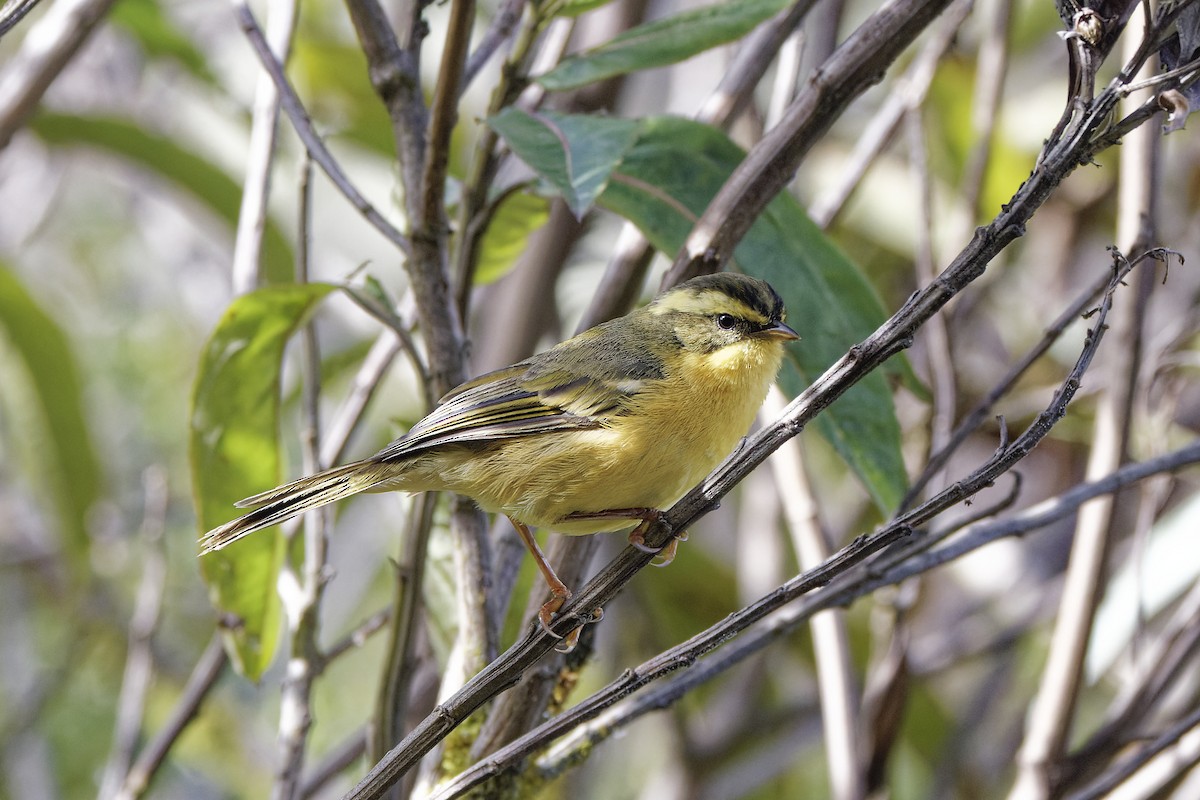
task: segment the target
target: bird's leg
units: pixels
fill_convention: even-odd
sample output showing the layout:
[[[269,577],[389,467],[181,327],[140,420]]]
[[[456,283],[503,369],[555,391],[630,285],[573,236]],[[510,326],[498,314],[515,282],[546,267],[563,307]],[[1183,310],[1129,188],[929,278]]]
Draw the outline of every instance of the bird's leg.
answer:
[[[538,614],[539,622],[545,631],[556,638],[563,638],[551,630],[551,621],[553,616],[571,595],[571,591],[558,577],[549,563],[528,526],[509,516],[511,522],[530,552],[552,595],[551,599],[542,606]],[[579,634],[573,630],[571,636],[577,640]]]
[[[571,595],[571,591],[558,577],[549,563],[528,526],[514,519],[509,517],[535,561],[553,597],[539,609],[538,619],[543,630],[551,636],[562,640],[554,649],[561,653],[569,653],[575,648],[582,630],[582,625],[575,628],[564,637],[558,635],[550,628],[553,616]],[[595,623],[603,619],[603,608],[596,608],[585,622]]]
[[[659,555],[660,559],[651,563],[657,567],[664,567],[670,564],[676,556],[679,542],[688,540],[687,531],[680,531],[664,546],[657,548],[648,547],[645,543],[645,533],[663,515],[659,509],[642,507],[604,510],[596,512],[579,512],[569,515],[566,519],[604,519],[608,518],[625,519],[640,519],[641,521],[628,536],[629,544],[646,553]]]

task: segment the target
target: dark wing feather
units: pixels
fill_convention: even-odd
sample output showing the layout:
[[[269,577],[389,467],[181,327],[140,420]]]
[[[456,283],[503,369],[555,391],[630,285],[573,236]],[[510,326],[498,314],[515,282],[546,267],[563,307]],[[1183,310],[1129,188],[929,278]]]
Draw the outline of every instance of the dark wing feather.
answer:
[[[513,366],[478,377],[451,390],[429,415],[414,425],[408,434],[375,455],[378,460],[398,459],[444,444],[491,440],[565,430],[603,427],[611,417],[621,414],[629,397],[638,391],[646,380],[662,377],[652,360],[648,371],[647,360],[650,356],[643,346],[625,347],[615,343],[606,326],[600,326],[572,339],[547,352]],[[603,367],[597,370],[597,355]],[[583,372],[582,365],[587,365],[588,375]]]

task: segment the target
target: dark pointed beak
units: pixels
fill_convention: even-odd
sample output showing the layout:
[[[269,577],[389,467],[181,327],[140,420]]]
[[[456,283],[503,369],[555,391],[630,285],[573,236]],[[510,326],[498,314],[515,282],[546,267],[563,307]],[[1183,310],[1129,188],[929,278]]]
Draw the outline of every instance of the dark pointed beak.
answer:
[[[754,334],[759,337],[773,339],[778,339],[786,341],[797,340],[801,338],[792,328],[780,321],[776,321]]]

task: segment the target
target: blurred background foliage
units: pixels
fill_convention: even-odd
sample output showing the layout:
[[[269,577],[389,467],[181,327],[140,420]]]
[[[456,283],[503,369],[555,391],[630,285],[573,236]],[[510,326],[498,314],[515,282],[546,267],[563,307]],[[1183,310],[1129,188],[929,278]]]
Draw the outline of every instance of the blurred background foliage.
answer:
[[[299,369],[285,336],[314,309],[322,356],[322,412],[332,414],[381,327],[343,292],[318,288],[289,307],[271,352],[215,391],[226,425],[266,412],[257,428],[279,426],[282,453],[254,479],[188,463],[198,379],[234,295],[230,272],[258,66],[226,3],[119,0],[0,153],[0,621],[0,796],[23,799],[96,795],[109,760],[129,649],[141,640],[152,658],[138,743],[164,727],[214,635],[214,576],[202,581],[194,540],[233,500],[299,471]],[[854,146],[901,80],[907,57],[835,123],[801,168],[775,234],[801,236],[797,248],[824,247],[813,268],[861,271],[873,308],[855,310],[842,298],[824,312],[806,284],[790,285],[786,263],[767,264],[775,240],[747,241],[744,266],[799,294],[789,320],[826,364],[848,344],[817,332],[837,314],[860,315],[848,329],[862,335],[921,283],[912,266],[926,233],[936,264],[943,264],[1027,177],[1066,97],[1066,55],[1054,6],[1041,0],[982,0],[941,58],[920,108],[936,225],[923,230],[916,172],[903,125],[822,234],[795,232],[844,174]],[[1040,672],[1071,526],[1056,525],[1024,540],[999,542],[911,586],[850,608],[845,618],[857,676],[879,657],[881,619],[903,608],[911,636],[907,704],[886,772],[894,798],[998,797],[1012,778],[1013,752]],[[810,640],[805,634],[779,643],[661,714],[646,717],[547,790],[546,797],[823,797],[829,795]],[[1107,267],[1113,241],[1118,151],[1075,173],[1039,213],[1029,230],[946,315],[955,394],[953,413],[966,411],[1076,294]],[[615,181],[577,224],[544,189],[515,193],[502,204],[482,248],[468,325],[474,374],[520,356],[520,336],[542,348],[571,334],[604,268],[622,216],[653,215],[625,185]],[[671,568],[640,575],[608,612],[577,695],[714,622],[798,572],[768,464],[703,520]],[[303,2],[289,72],[326,142],[370,201],[394,218],[401,207],[389,118],[367,79],[366,62],[341,3]],[[149,791],[153,797],[256,797],[271,791],[282,660],[267,642],[255,682],[227,671],[170,753]],[[885,432],[850,447],[893,449],[896,461],[865,486],[825,440],[807,431],[803,439],[824,529],[836,545],[870,529],[904,491],[902,457],[915,472],[929,447],[931,362],[941,356],[920,336],[911,354],[912,375],[873,376],[877,417]],[[1152,294],[1149,371],[1157,382],[1141,397],[1131,450],[1142,458],[1191,438],[1200,416],[1194,384],[1196,279],[1189,263]],[[385,495],[340,508],[321,620],[325,645],[339,640],[392,601],[391,561],[409,500]],[[407,286],[395,250],[318,175],[312,184],[311,280],[352,286],[401,307]],[[331,662],[314,690],[313,762],[353,739],[373,711],[384,642],[377,635]],[[681,64],[639,70],[612,91],[607,113],[622,121],[695,114],[725,71],[735,47],[715,47]],[[1089,384],[1072,414],[1025,464],[1020,509],[1080,481],[1091,435],[1091,402],[1104,386]],[[1163,140],[1160,241],[1191,258],[1197,251],[1200,142],[1185,132]],[[292,281],[303,149],[283,122],[261,268],[271,284]],[[348,448],[351,456],[370,454],[424,413],[418,381],[402,360],[389,372]],[[1194,535],[1114,589],[1108,608],[1139,608],[1141,586],[1171,585],[1145,617],[1170,609],[1200,571]],[[1039,411],[1074,359],[1084,331],[1080,324],[1028,373],[1000,410],[1015,430]],[[1082,694],[1080,720],[1094,724],[1115,692],[1123,654],[1146,621],[1097,628],[1091,686]],[[975,94],[981,49],[998,14],[1008,21],[1006,78],[992,129],[979,130]],[[445,658],[453,599],[450,543],[434,533],[426,587],[433,651]],[[494,58],[464,96],[451,157],[451,184],[463,179],[499,69]],[[621,19],[665,18],[692,5],[654,1],[581,12],[572,49],[610,40]],[[1177,509],[1173,530],[1196,530],[1195,474],[1161,487],[1161,505]],[[46,15],[41,7],[0,40],[0,101],[6,76]],[[744,149],[762,135],[773,74],[729,134]],[[990,423],[950,462],[948,481],[987,457],[999,433]],[[992,144],[976,208],[965,207],[961,191],[978,143]],[[713,129],[660,121],[682,150],[700,152]],[[672,256],[688,228],[647,225],[655,245]],[[875,4],[839,2],[843,34]],[[358,762],[321,791],[336,797],[364,772]],[[816,16],[803,59],[814,59],[830,18]],[[271,594],[274,568],[234,584]],[[662,188],[670,176],[638,173],[634,151],[620,169]],[[148,627],[138,628],[142,591],[159,597]],[[792,395],[821,367],[811,362],[784,383]],[[513,600],[504,645],[515,637],[524,603]],[[282,357],[282,367],[247,385],[255,368]],[[527,562],[513,597],[524,598],[534,581]],[[641,296],[652,294],[666,261],[659,256]],[[426,9],[431,31],[444,25],[444,6]],[[425,76],[436,75],[438,52],[427,46]],[[614,536],[601,544],[601,560],[625,544]],[[481,30],[496,10],[486,1],[478,9]],[[1181,703],[1195,695],[1194,677],[1179,688]],[[279,620],[266,616],[264,638],[275,637]]]

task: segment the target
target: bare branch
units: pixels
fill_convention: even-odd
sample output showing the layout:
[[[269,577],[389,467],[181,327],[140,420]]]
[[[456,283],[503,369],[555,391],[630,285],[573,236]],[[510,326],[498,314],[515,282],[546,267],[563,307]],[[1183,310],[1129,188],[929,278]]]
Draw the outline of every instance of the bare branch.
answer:
[[[15,132],[21,128],[40,102],[45,92],[87,40],[112,7],[116,0],[61,0],[50,5],[50,9],[29,31],[16,54],[7,60],[5,72],[0,77],[0,150],[6,148]],[[32,7],[32,2],[27,8],[14,10],[13,15],[27,13]]]
[[[143,748],[126,777],[118,797],[122,800],[130,800],[141,796],[148,788],[151,780],[175,743],[198,713],[202,704],[229,663],[222,641],[222,634],[217,630],[197,662],[180,698],[163,728]]]
[[[810,622],[821,704],[821,717],[831,788],[831,799],[854,800],[865,796],[863,777],[862,731],[854,664],[850,651],[845,614],[840,610],[831,610],[814,615]],[[797,560],[803,570],[816,568],[830,556],[828,540],[818,517],[818,505],[811,486],[798,439],[791,439],[772,455],[771,462]],[[785,403],[783,393],[773,389],[763,410],[773,417],[779,416]]]
[[[929,39],[896,83],[895,88],[882,105],[872,116],[855,146],[847,166],[840,170],[840,180],[816,198],[809,207],[809,215],[822,229],[830,226],[866,173],[870,166],[892,140],[895,131],[905,113],[919,105],[927,94],[939,62],[953,42],[955,36],[972,9],[974,0],[961,0],[949,8],[937,27],[936,34]]]
[[[18,24],[31,11],[35,8],[40,0],[7,0],[0,9],[0,37],[4,36]]]
[[[880,8],[839,47],[790,106],[782,121],[755,146],[714,198],[698,222],[663,282],[668,286],[704,271],[719,269],[732,255],[734,248],[764,208],[792,178],[802,158],[850,102],[881,77],[886,68],[951,0],[900,0]]]
[[[103,776],[99,798],[116,798],[134,757],[136,744],[142,729],[145,701],[153,676],[153,657],[151,641],[159,622],[167,569],[163,543],[163,534],[169,496],[167,489],[165,470],[152,467],[143,473],[144,507],[143,519],[138,538],[143,548],[143,572],[129,626],[127,658],[118,701],[112,748]]]
[[[1177,722],[1169,727],[1155,739],[1129,758],[1113,767],[1091,785],[1080,791],[1068,796],[1068,800],[1098,800],[1112,795],[1112,791],[1158,755],[1177,743],[1200,724],[1200,708],[1196,708]],[[1200,758],[1200,753],[1194,743],[1188,748],[1191,752],[1182,754],[1186,764],[1195,764]]]
[[[1083,664],[1101,590],[1113,526],[1114,497],[1104,496],[1084,505],[1077,521],[1065,583],[1045,668],[1029,714],[1025,737],[1018,754],[1018,774],[1009,796],[1014,800],[1032,800],[1051,796],[1056,779],[1055,766],[1064,754],[1082,684]],[[1126,458],[1134,395],[1140,361],[1146,294],[1135,293],[1126,300],[1127,310],[1118,318],[1117,345],[1110,354],[1105,376],[1106,390],[1098,398],[1086,475],[1089,479],[1113,472]],[[1121,151],[1117,239],[1120,248],[1133,253],[1152,245],[1153,195],[1157,131],[1146,125],[1130,134]],[[1123,43],[1131,59],[1141,48],[1141,31],[1130,31]],[[1138,75],[1154,72],[1149,59]],[[1078,91],[1090,93],[1090,80],[1085,80]]]
[[[246,173],[244,181],[232,262],[234,294],[243,294],[255,288],[259,282],[261,245],[268,214],[268,204],[278,128],[279,94],[271,75],[260,71],[256,85]],[[290,54],[297,16],[295,0],[276,0],[269,7],[267,38],[274,57],[281,65],[287,63]]]
[[[504,0],[496,10],[491,24],[476,48],[470,55],[465,67],[462,80],[463,91],[476,77],[490,58],[511,35],[520,20],[527,0]]]
[[[260,27],[246,4],[246,0],[233,0],[238,20],[264,68],[272,78],[279,93],[282,106],[313,161],[317,163],[337,188],[364,217],[377,230],[403,253],[411,253],[411,243],[366,200],[348,178],[314,129],[312,123],[297,94],[287,79],[282,66],[272,52]]]
[[[314,681],[326,662],[318,649],[319,615],[325,582],[326,557],[331,516],[328,509],[318,509],[304,518],[304,561],[298,570],[286,558],[278,578],[279,591],[291,638],[288,664],[282,684],[277,747],[279,758],[272,795],[277,800],[291,800],[301,795],[301,779],[313,717],[311,698]],[[314,323],[310,321],[302,328],[303,376],[301,389],[304,426],[302,445],[304,473],[312,474],[324,468],[319,455],[321,432],[319,407],[320,387],[320,351]],[[304,159],[299,189],[299,244],[296,255],[296,280],[298,284],[308,283],[311,213],[311,161]],[[296,529],[288,526],[283,532],[290,545]]]

